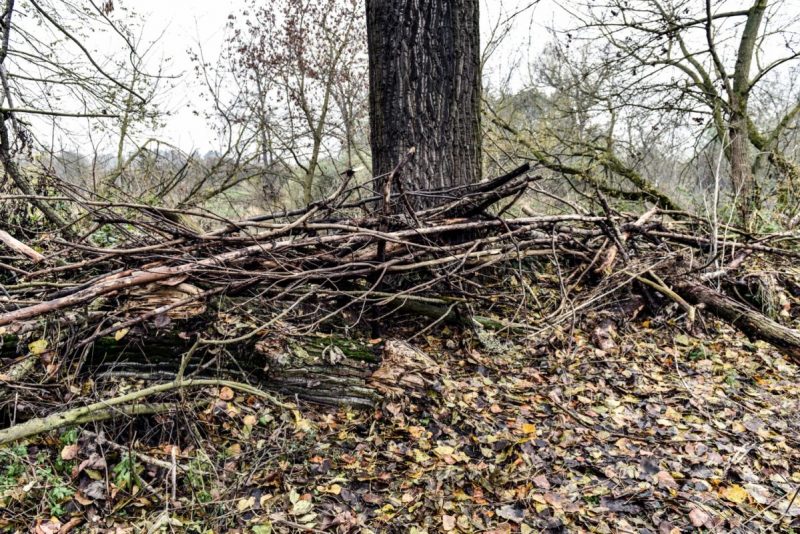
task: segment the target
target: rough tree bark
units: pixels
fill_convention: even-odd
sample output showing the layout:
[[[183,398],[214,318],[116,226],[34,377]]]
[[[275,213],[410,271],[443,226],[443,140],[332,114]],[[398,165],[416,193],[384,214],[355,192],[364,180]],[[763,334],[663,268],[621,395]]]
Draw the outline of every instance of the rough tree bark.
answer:
[[[742,225],[748,226],[751,211],[758,209],[759,205],[757,186],[751,167],[749,148],[748,116],[747,112],[749,95],[751,88],[750,72],[762,22],[767,6],[767,0],[755,0],[749,12],[739,45],[730,97],[730,112],[729,127],[730,143],[729,156],[731,168],[731,177],[734,188],[740,196],[740,214]]]
[[[481,180],[479,0],[366,0],[369,57],[371,142],[374,174],[378,176],[390,173],[412,146],[416,148],[415,158],[403,171],[403,182],[409,190],[440,188],[471,184]],[[431,205],[431,200],[418,198],[414,201],[419,208]]]

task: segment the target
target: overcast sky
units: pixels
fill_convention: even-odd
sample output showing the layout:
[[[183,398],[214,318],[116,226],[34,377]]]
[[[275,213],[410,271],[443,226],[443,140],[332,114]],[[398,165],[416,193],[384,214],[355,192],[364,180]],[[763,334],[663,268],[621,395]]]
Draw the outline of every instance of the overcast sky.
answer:
[[[161,86],[174,85],[169,91],[161,91],[158,101],[160,111],[172,113],[163,129],[146,134],[177,146],[186,151],[206,152],[220,149],[212,128],[197,111],[209,111],[211,106],[203,101],[201,87],[194,74],[188,51],[202,49],[207,61],[214,63],[223,47],[228,15],[244,11],[249,2],[244,0],[115,0],[116,9],[112,16],[119,19],[126,19],[126,10],[134,10],[143,27],[141,40],[144,46],[154,42],[147,71],[156,72],[163,63],[163,73],[174,77]],[[578,23],[566,13],[564,5],[576,5],[562,0],[481,0],[481,28],[484,45],[496,23],[506,21],[513,14],[513,25],[501,47],[493,54],[484,71],[486,79],[491,86],[509,77],[512,89],[519,89],[528,78],[528,67],[553,36],[547,28],[567,28]],[[38,136],[54,146],[86,153],[87,120],[83,119],[60,119],[59,124],[63,129],[57,132],[47,124],[41,124],[45,119],[33,116],[29,119]],[[800,0],[786,0],[771,4],[774,18],[772,27],[783,32],[772,36],[772,41],[763,45],[769,53],[760,59],[769,63],[770,55],[785,56],[789,47],[782,39],[790,33],[800,41],[794,17],[800,15]],[[104,64],[111,64],[114,58],[127,53],[118,36],[109,30],[96,33],[90,27],[85,33],[88,45],[96,57],[105,59]],[[750,5],[753,0],[718,0],[713,3],[714,11],[728,11]],[[91,140],[93,145],[104,144],[103,151],[115,143],[115,131],[110,134],[95,135]],[[732,65],[735,41],[724,41],[723,61]],[[725,19],[715,23],[715,31],[719,31],[732,24],[741,24],[742,20]],[[705,45],[705,32],[699,27],[687,39],[700,40],[700,50]],[[792,70],[782,77],[776,77],[777,82],[791,85],[796,77]],[[94,129],[99,124],[114,125],[96,118],[91,124]],[[584,0],[584,7],[596,5],[593,0]],[[255,0],[268,5],[274,0]],[[689,0],[701,6],[701,0]]]
[[[151,41],[161,36],[153,58],[160,58],[163,49],[168,72],[180,76],[175,87],[163,99],[161,107],[174,113],[165,129],[159,135],[185,150],[197,149],[201,152],[215,148],[213,135],[204,119],[193,114],[192,110],[203,104],[198,98],[199,89],[192,75],[188,49],[197,49],[200,45],[209,59],[215,58],[222,46],[227,18],[230,13],[242,11],[247,3],[243,0],[121,0],[121,4],[132,8],[143,17],[145,24],[144,42]],[[489,65],[490,72],[497,76],[508,71],[514,65],[525,60],[528,54],[538,52],[549,38],[545,28],[562,15],[551,0],[541,0],[537,5],[515,19],[517,26],[503,48],[494,55]],[[496,23],[530,4],[532,0],[481,0],[482,33],[485,41],[489,31]]]

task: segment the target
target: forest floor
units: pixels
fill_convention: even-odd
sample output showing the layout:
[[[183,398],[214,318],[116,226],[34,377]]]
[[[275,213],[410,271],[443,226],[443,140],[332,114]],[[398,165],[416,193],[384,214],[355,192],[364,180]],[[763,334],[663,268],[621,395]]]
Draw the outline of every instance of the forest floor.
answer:
[[[200,412],[188,408],[116,429],[116,449],[84,430],[75,429],[0,451],[0,526],[9,531],[60,532],[469,532],[789,532],[800,528],[800,371],[767,344],[751,343],[727,326],[706,322],[704,334],[690,335],[674,322],[649,320],[628,323],[607,352],[597,349],[588,331],[554,331],[544,346],[520,336],[486,335],[471,339],[446,328],[411,342],[438,363],[426,372],[428,387],[424,393],[400,393],[373,411],[300,404],[294,409],[270,405],[224,388],[202,392],[212,402]]]
[[[14,254],[10,272],[1,274],[0,332],[0,531],[145,533],[398,532],[618,532],[631,533],[800,531],[800,254],[793,233],[752,234],[694,216],[652,208],[641,214],[615,212],[600,194],[603,214],[592,215],[574,205],[575,213],[503,216],[539,177],[526,164],[501,177],[462,188],[421,192],[436,205],[415,211],[405,192],[393,196],[391,183],[412,152],[386,179],[382,198],[362,199],[346,181],[328,198],[290,212],[231,222],[194,211],[185,215],[206,222],[197,228],[170,212],[130,205],[85,206],[103,229],[106,220],[122,221],[124,239],[107,248],[42,238],[31,246],[9,235],[0,236]],[[364,350],[347,355],[337,341],[343,340]],[[290,355],[281,345],[290,338],[301,348]],[[321,348],[301,338],[326,336]]]

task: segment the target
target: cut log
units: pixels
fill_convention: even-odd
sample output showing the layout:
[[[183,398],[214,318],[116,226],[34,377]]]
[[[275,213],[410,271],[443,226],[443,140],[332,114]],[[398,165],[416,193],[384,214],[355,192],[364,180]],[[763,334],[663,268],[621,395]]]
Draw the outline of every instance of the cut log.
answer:
[[[259,387],[310,402],[368,408],[376,405],[388,390],[396,393],[397,387],[413,389],[431,381],[423,376],[417,360],[398,356],[398,348],[404,345],[398,341],[380,345],[329,335],[310,335],[295,337],[264,336],[258,341],[227,346],[225,354],[217,357],[209,350],[196,352],[196,356],[188,363],[185,373],[187,377],[219,377],[253,384]],[[131,332],[119,340],[109,336],[96,340],[83,366],[97,383],[116,378],[161,382],[175,380],[182,356],[190,349],[191,342],[174,333],[162,335],[142,335]],[[15,336],[6,335],[0,348],[0,357],[15,360],[0,368],[0,374],[17,368],[22,361],[26,362],[27,375],[31,373],[31,358]]]
[[[226,346],[226,353],[217,358],[209,351],[199,351],[186,368],[186,376],[222,376],[309,401],[326,404],[345,404],[355,406],[373,406],[380,396],[374,389],[366,386],[367,379],[379,366],[381,358],[380,350],[362,342],[332,336],[316,335],[278,339],[265,337],[258,341]],[[95,343],[92,354],[85,367],[101,379],[117,376],[163,381],[174,379],[180,363],[180,356],[190,349],[191,342],[173,334],[162,336],[133,336],[129,334],[119,342],[112,337],[101,338]]]
[[[688,301],[694,304],[701,304],[709,311],[738,328],[751,339],[757,339],[765,341],[782,350],[785,355],[796,364],[800,364],[800,331],[784,326],[749,306],[733,299],[699,282],[689,279],[685,279],[674,285],[674,290]]]

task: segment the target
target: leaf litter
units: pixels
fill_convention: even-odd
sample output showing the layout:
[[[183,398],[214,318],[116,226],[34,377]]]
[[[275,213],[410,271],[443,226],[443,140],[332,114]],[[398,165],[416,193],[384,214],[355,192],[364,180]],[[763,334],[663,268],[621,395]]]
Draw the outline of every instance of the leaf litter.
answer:
[[[26,525],[35,532],[60,532],[67,524],[94,532],[134,532],[140,527],[201,532],[509,532],[640,532],[669,533],[703,529],[710,531],[771,532],[800,528],[800,392],[798,371],[769,346],[751,343],[721,324],[714,337],[693,337],[665,324],[654,327],[646,321],[633,326],[600,349],[589,331],[555,332],[542,347],[519,337],[482,333],[477,343],[448,344],[452,331],[418,341],[416,347],[436,364],[426,368],[425,390],[392,390],[377,409],[370,411],[300,404],[293,411],[277,408],[225,388],[208,392],[205,409],[155,417],[160,425],[179,417],[190,437],[155,432],[159,439],[136,436],[122,450],[110,450],[84,432],[76,443],[46,442],[28,446],[28,458],[47,450],[72,466],[68,479],[74,491],[64,497],[60,516],[26,504],[25,492],[5,486],[0,493],[0,525],[11,531]],[[22,473],[14,481],[31,494],[36,494],[34,474]]]

